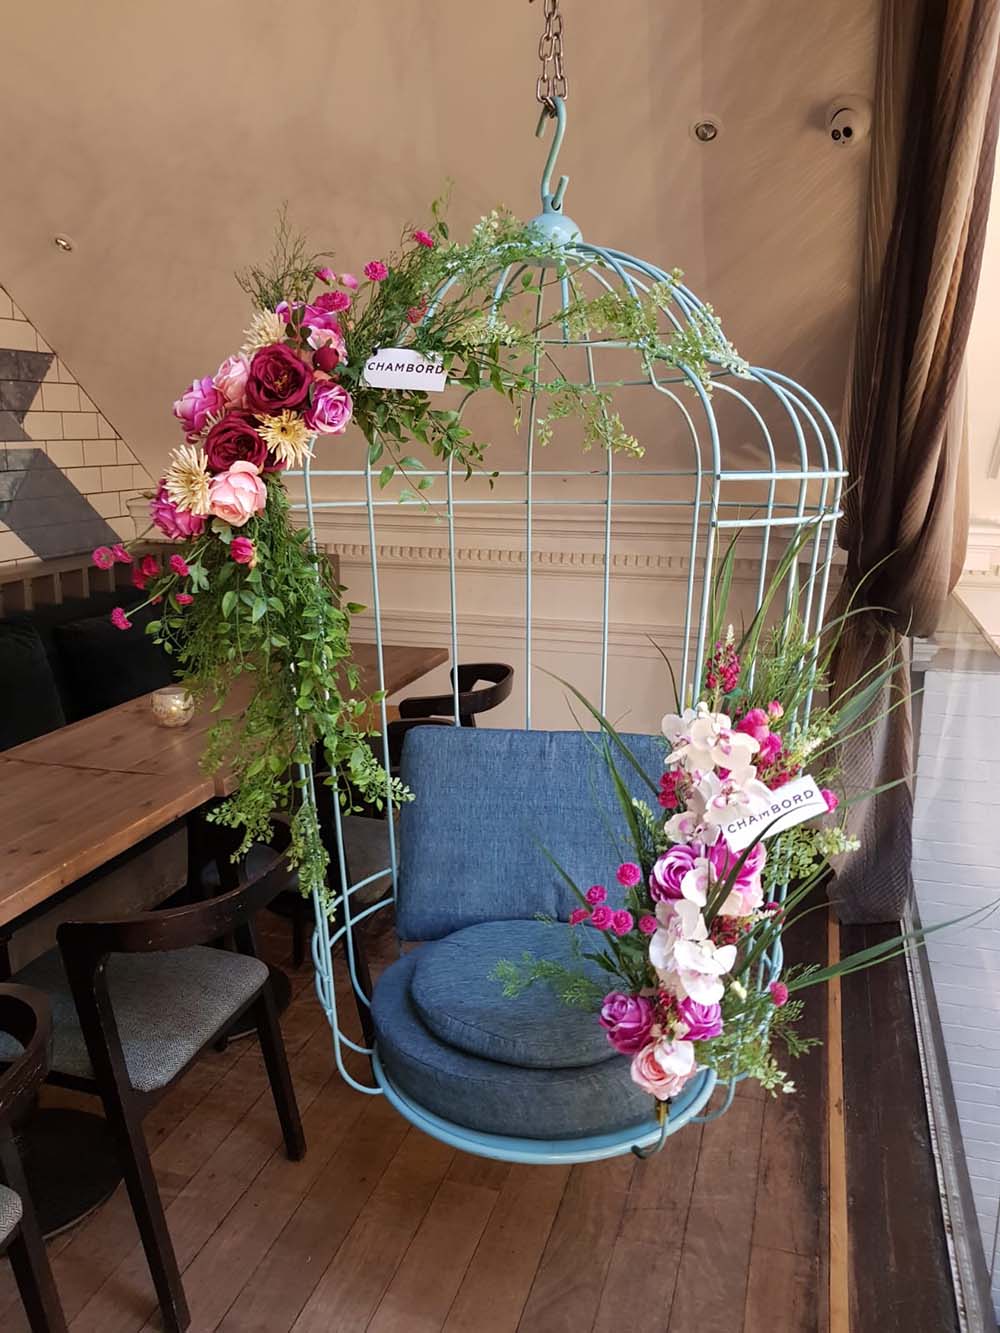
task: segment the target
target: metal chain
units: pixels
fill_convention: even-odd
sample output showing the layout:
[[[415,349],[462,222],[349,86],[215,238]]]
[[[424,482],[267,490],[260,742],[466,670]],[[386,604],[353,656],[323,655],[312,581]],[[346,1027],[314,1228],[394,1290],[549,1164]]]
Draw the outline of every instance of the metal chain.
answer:
[[[566,99],[568,92],[563,60],[563,20],[559,7],[559,0],[544,0],[544,29],[539,42],[538,53],[541,64],[541,72],[536,82],[536,98],[551,117],[555,115],[555,97]]]

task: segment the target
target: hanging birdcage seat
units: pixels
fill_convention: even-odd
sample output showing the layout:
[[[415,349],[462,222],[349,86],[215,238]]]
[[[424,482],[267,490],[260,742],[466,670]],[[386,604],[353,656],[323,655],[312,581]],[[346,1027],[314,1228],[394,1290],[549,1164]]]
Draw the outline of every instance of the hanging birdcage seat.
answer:
[[[650,1095],[631,1080],[629,1060],[614,1050],[588,1010],[566,1007],[548,985],[532,984],[516,998],[505,997],[495,969],[503,959],[519,964],[527,956],[580,970],[583,952],[594,947],[593,927],[565,924],[578,901],[557,867],[588,886],[597,866],[609,876],[621,860],[621,810],[596,738],[582,733],[425,727],[409,732],[402,755],[402,776],[417,796],[401,813],[397,923],[401,938],[421,945],[388,968],[375,987],[372,1003],[376,1071],[383,1088],[416,1124],[430,1116],[450,1129],[449,1138],[469,1150],[526,1160],[577,1159],[600,1142],[611,1152],[660,1132],[650,1113]],[[679,1126],[704,1106],[715,1082],[707,1071],[686,1087],[683,1104],[671,1109],[671,1124]],[[647,735],[628,739],[653,773],[662,762],[662,745]],[[650,795],[633,772],[628,779],[636,798]],[[606,988],[606,973],[590,963],[590,978]]]

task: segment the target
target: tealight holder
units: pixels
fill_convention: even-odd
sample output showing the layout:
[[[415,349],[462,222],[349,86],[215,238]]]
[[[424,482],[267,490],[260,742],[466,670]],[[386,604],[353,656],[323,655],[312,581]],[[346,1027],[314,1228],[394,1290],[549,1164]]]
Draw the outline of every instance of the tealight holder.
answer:
[[[151,696],[153,716],[158,725],[170,728],[182,727],[189,723],[194,713],[194,701],[190,693],[183,686],[169,686],[154,691]]]

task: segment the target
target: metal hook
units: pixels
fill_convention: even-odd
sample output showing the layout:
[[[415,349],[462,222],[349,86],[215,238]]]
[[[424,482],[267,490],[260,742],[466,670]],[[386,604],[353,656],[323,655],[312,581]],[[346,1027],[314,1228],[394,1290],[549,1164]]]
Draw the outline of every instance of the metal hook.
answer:
[[[569,178],[565,175],[561,175],[555,193],[550,190],[552,176],[565,133],[566,117],[565,104],[563,98],[556,96],[551,99],[551,109],[547,103],[542,109],[536,130],[536,137],[542,138],[546,122],[550,119],[555,119],[555,124],[552,141],[541,179],[540,193],[544,213],[561,212],[563,199]]]

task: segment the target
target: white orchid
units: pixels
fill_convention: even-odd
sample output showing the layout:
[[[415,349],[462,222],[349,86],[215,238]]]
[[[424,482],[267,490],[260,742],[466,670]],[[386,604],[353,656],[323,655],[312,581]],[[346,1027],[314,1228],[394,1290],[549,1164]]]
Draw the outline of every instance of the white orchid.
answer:
[[[706,826],[717,828],[735,819],[744,818],[763,809],[772,798],[771,790],[756,778],[756,770],[752,766],[737,778],[733,775],[723,779],[713,772],[704,775],[697,784],[696,791],[704,810],[702,820]],[[714,842],[716,838],[708,837],[705,841]]]
[[[725,988],[721,978],[731,970],[736,960],[737,950],[735,945],[718,946],[708,939],[701,940],[683,939],[675,944],[673,955],[678,979],[682,989],[691,999],[700,1004],[713,1004],[721,1001]]]
[[[698,715],[697,710],[689,707],[681,715],[668,713],[661,719],[661,729],[664,736],[670,743],[672,748],[677,745],[682,737],[686,737],[690,727]]]
[[[664,733],[674,746],[667,760],[668,765],[680,764],[698,780],[703,774],[713,772],[717,767],[727,769],[737,781],[751,768],[753,755],[759,750],[759,742],[750,736],[733,730],[730,718],[724,713],[713,714],[705,703],[700,702],[691,719],[691,710],[687,710],[682,718],[669,714],[663,721]],[[674,734],[668,733],[667,723]]]
[[[674,955],[677,944],[686,938],[697,941],[707,939],[708,931],[698,905],[685,898],[659,902],[656,907],[657,931],[650,937],[649,952],[650,961],[661,977],[674,971]]]

